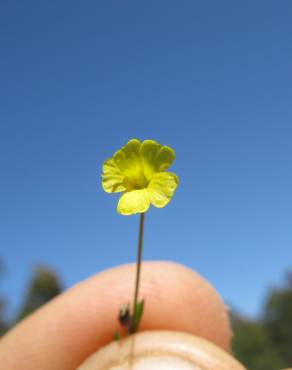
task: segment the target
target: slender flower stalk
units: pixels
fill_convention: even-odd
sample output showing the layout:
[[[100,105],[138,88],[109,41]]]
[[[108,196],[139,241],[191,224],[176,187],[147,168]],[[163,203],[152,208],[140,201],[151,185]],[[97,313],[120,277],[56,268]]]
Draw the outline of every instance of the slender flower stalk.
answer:
[[[133,313],[133,317],[136,318],[138,314],[137,309],[138,311],[138,299],[139,295],[140,277],[141,269],[142,257],[143,243],[144,225],[145,213],[141,213],[140,215],[139,232],[138,245],[138,249],[136,265],[136,270],[135,289],[134,294],[133,309],[132,307]],[[136,332],[138,328],[135,322],[137,320],[133,319],[131,324],[129,332],[132,334]]]

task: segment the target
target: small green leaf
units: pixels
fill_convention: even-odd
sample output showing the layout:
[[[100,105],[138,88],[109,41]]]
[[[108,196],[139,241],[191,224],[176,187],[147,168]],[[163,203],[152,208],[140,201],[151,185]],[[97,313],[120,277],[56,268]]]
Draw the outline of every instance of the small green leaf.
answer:
[[[137,328],[138,328],[139,325],[141,320],[144,308],[144,300],[141,300],[141,301],[137,303],[135,313],[134,320],[136,324]]]
[[[144,300],[139,301],[141,302],[137,302],[136,306],[134,310],[134,314],[132,318],[132,322],[130,328],[129,327],[129,332],[132,334],[136,332],[138,330],[142,316],[144,308]]]
[[[119,341],[121,339],[121,335],[119,331],[117,329],[114,334],[114,339],[115,341]]]

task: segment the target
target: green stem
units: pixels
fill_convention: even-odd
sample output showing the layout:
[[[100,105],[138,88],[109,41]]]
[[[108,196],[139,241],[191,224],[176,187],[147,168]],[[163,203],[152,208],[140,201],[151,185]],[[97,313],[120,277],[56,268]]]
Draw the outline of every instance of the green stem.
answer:
[[[141,266],[142,256],[143,239],[144,227],[144,223],[145,213],[141,213],[140,216],[139,230],[138,249],[136,265],[136,273],[135,290],[134,294],[133,311],[133,317],[136,318],[137,314],[137,308],[139,291],[140,279]],[[135,333],[138,328],[137,329],[136,324],[134,321],[131,326],[130,333]]]

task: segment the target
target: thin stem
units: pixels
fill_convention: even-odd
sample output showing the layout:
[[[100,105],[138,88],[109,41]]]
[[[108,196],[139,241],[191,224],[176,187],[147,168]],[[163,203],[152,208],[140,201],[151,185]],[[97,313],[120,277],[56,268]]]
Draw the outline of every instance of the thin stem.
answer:
[[[141,213],[140,216],[139,230],[138,249],[136,265],[136,273],[135,290],[134,294],[133,311],[133,316],[136,317],[136,313],[138,300],[139,289],[140,281],[141,263],[142,259],[143,236],[144,228],[144,223],[145,213]],[[135,332],[137,328],[136,327],[132,327],[133,332]]]

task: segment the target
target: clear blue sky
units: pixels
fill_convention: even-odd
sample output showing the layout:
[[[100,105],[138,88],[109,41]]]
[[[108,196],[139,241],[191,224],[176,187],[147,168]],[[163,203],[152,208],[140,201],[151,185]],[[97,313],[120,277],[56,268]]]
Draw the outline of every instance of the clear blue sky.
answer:
[[[0,5],[0,39],[1,47],[0,70],[0,205],[0,253],[6,265],[6,274],[0,289],[10,298],[10,309],[15,309],[23,293],[33,266],[43,262],[58,271],[67,287],[100,270],[135,259],[138,218],[119,216],[115,210],[117,197],[103,192],[100,185],[101,163],[130,138],[153,139],[176,148],[177,158],[172,170],[180,176],[180,186],[171,203],[164,210],[152,209],[146,214],[145,259],[170,259],[190,266],[211,281],[229,304],[249,315],[258,313],[268,287],[281,282],[284,272],[292,268],[292,144],[292,64],[292,1],[169,1],[13,1],[3,0]]]

